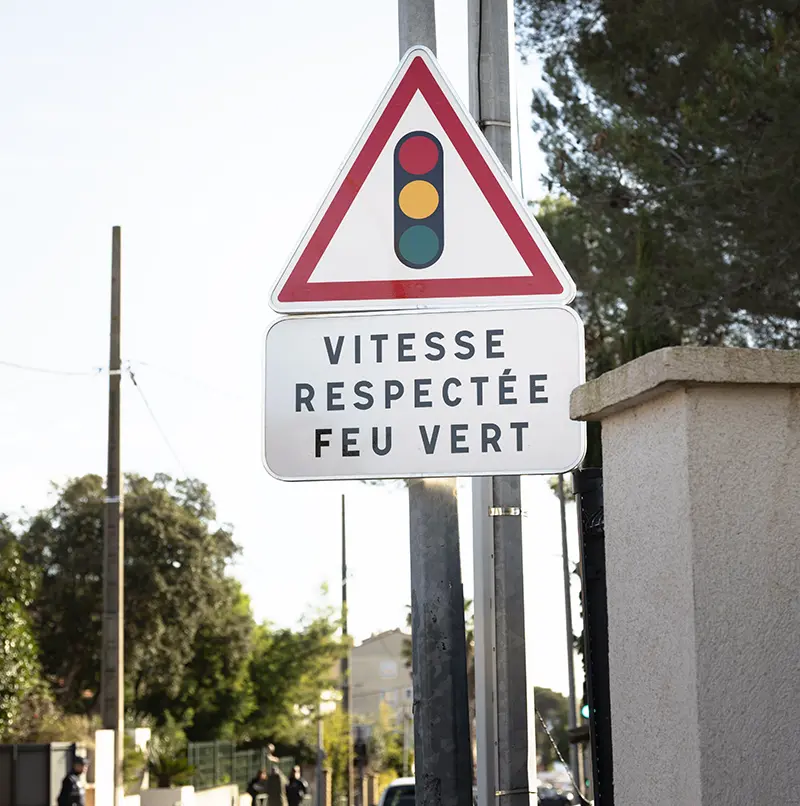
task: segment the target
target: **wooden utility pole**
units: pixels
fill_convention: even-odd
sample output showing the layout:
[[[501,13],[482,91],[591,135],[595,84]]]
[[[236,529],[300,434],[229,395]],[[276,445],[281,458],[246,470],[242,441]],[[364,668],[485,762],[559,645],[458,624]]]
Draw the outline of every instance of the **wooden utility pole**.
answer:
[[[124,559],[123,496],[120,452],[121,430],[120,408],[121,386],[121,229],[116,225],[112,230],[112,262],[109,377],[108,456],[104,534],[103,573],[103,621],[101,675],[102,719],[104,729],[114,730],[114,806],[121,806],[123,794],[124,711]]]

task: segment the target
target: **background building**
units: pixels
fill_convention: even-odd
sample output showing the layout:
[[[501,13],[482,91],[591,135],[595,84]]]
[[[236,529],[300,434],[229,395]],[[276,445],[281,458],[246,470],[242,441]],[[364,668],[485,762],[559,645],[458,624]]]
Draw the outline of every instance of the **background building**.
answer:
[[[406,666],[407,656],[405,647],[410,640],[410,635],[398,629],[373,635],[351,651],[351,699],[353,715],[368,723],[377,719],[383,702],[387,705],[395,724],[401,725],[404,716],[410,719],[413,701],[411,670]]]

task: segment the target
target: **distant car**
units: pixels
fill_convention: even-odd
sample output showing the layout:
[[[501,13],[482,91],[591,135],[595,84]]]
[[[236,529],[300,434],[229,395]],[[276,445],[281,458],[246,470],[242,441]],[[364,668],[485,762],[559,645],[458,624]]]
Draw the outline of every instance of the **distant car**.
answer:
[[[415,779],[412,777],[397,779],[391,783],[383,793],[378,806],[415,806]],[[477,805],[477,795],[476,790],[473,786],[473,806]]]
[[[379,806],[415,806],[415,778],[399,778],[392,782],[384,791],[379,802]]]
[[[574,798],[573,794],[551,786],[538,787],[537,793],[540,806],[571,806],[574,802]]]

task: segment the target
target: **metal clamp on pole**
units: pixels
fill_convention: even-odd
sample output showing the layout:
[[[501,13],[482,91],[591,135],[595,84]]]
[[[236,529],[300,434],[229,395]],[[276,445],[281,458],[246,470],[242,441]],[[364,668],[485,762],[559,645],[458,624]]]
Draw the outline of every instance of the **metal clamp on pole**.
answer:
[[[500,507],[492,506],[488,508],[488,514],[490,517],[509,516],[521,516],[521,508],[517,507]]]

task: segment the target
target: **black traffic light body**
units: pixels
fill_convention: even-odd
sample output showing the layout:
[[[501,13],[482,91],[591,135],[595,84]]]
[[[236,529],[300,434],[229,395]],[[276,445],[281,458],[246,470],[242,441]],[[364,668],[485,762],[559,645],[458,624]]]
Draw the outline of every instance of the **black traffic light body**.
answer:
[[[394,245],[396,257],[406,266],[415,269],[424,269],[438,261],[444,250],[444,155],[440,141],[431,133],[423,131],[413,131],[403,136],[398,142],[394,154]]]

